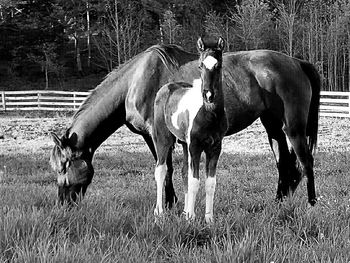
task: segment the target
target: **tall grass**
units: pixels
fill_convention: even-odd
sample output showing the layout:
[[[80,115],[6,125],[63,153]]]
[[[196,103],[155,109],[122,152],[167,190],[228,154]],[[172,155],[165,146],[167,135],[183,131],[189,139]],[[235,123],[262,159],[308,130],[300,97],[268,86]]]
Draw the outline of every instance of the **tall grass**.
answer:
[[[21,153],[0,157],[0,164],[6,163],[7,171],[0,176],[0,262],[7,262],[348,262],[350,257],[350,186],[348,152],[339,153],[321,152],[317,154],[315,166],[317,191],[320,200],[315,207],[308,207],[305,181],[301,184],[294,196],[279,204],[274,201],[277,178],[277,172],[271,154],[233,154],[223,153],[219,162],[217,191],[215,198],[215,223],[209,226],[204,223],[205,194],[202,187],[199,193],[195,221],[188,222],[181,215],[183,205],[182,184],[179,174],[180,168],[180,157],[175,158],[175,170],[174,183],[179,199],[177,206],[155,222],[153,211],[156,198],[153,175],[154,161],[148,152],[129,152],[122,147],[112,151],[100,151],[95,158],[96,175],[84,199],[79,206],[71,210],[57,205],[55,178],[47,165],[47,156],[40,153],[33,155]]]

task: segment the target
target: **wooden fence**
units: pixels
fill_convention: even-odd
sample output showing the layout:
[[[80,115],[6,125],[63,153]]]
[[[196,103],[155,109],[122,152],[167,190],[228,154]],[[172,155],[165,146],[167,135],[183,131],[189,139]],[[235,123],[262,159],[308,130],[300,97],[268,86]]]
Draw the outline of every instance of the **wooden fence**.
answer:
[[[0,91],[1,98],[0,105],[0,110],[5,111],[32,111],[36,110],[47,111],[74,111],[78,109],[81,104],[89,94],[89,92],[78,92],[56,91],[42,91],[44,90],[37,91],[33,90],[31,91]]]
[[[321,91],[320,108],[320,116],[339,117],[346,117],[350,118],[350,92],[339,92],[325,91]]]
[[[88,92],[78,92],[56,91],[45,91],[41,90],[39,91],[0,91],[1,98],[0,103],[0,111],[32,111],[36,110],[47,111],[76,111],[90,93]],[[335,92],[321,91],[321,99],[320,114],[321,116],[342,117],[350,117],[350,92]]]

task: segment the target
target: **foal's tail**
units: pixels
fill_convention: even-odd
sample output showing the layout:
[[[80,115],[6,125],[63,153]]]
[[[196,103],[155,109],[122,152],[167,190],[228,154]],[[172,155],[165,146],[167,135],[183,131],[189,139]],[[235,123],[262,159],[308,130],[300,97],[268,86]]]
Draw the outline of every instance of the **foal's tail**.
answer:
[[[310,106],[308,119],[307,128],[306,132],[308,137],[309,149],[311,153],[315,150],[317,143],[318,126],[319,116],[320,97],[321,85],[321,79],[319,74],[316,68],[310,63],[305,61],[301,61],[301,65],[302,69],[309,79],[312,89],[312,94]]]

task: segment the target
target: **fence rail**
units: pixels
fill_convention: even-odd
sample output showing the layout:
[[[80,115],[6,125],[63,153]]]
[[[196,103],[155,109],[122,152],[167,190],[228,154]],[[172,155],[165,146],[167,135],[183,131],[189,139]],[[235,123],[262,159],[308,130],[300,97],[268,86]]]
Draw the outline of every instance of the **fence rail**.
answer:
[[[320,116],[339,117],[346,117],[350,118],[350,92],[337,92],[325,91],[321,91],[320,108]]]
[[[32,90],[30,91],[0,91],[1,98],[0,103],[0,111],[33,111],[37,110],[44,111],[76,111],[82,103],[91,92],[80,92],[54,91]],[[350,117],[350,92],[338,92],[322,91],[321,94],[320,116],[343,117]]]
[[[38,91],[33,90],[29,91],[0,91],[1,97],[0,110],[5,111],[32,111],[36,110],[47,111],[74,111],[78,109],[81,104],[86,98],[90,93],[88,92],[78,92],[56,91],[44,91],[40,90]]]

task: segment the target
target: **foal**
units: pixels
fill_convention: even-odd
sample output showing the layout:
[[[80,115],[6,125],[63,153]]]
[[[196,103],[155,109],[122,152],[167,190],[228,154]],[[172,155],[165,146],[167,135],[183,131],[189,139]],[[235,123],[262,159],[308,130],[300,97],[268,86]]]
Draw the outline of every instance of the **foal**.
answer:
[[[221,38],[216,42],[199,38],[197,42],[197,47],[200,54],[199,60],[201,71],[201,78],[194,80],[193,85],[185,83],[169,83],[163,86],[157,94],[154,106],[154,123],[152,133],[152,138],[156,149],[157,157],[157,163],[155,171],[155,178],[157,185],[157,201],[154,214],[159,215],[163,213],[162,200],[162,194],[165,177],[167,172],[166,159],[176,140],[183,145],[184,153],[184,169],[189,171],[183,171],[183,175],[185,190],[185,205],[184,210],[187,218],[195,218],[195,201],[199,186],[199,165],[201,153],[204,151],[206,155],[206,166],[205,164],[206,176],[205,186],[206,194],[206,210],[205,219],[207,223],[212,222],[213,218],[213,202],[216,183],[216,168],[221,149],[222,140],[227,129],[227,120],[224,105],[224,100],[222,88],[222,54],[224,47],[224,40]]]

